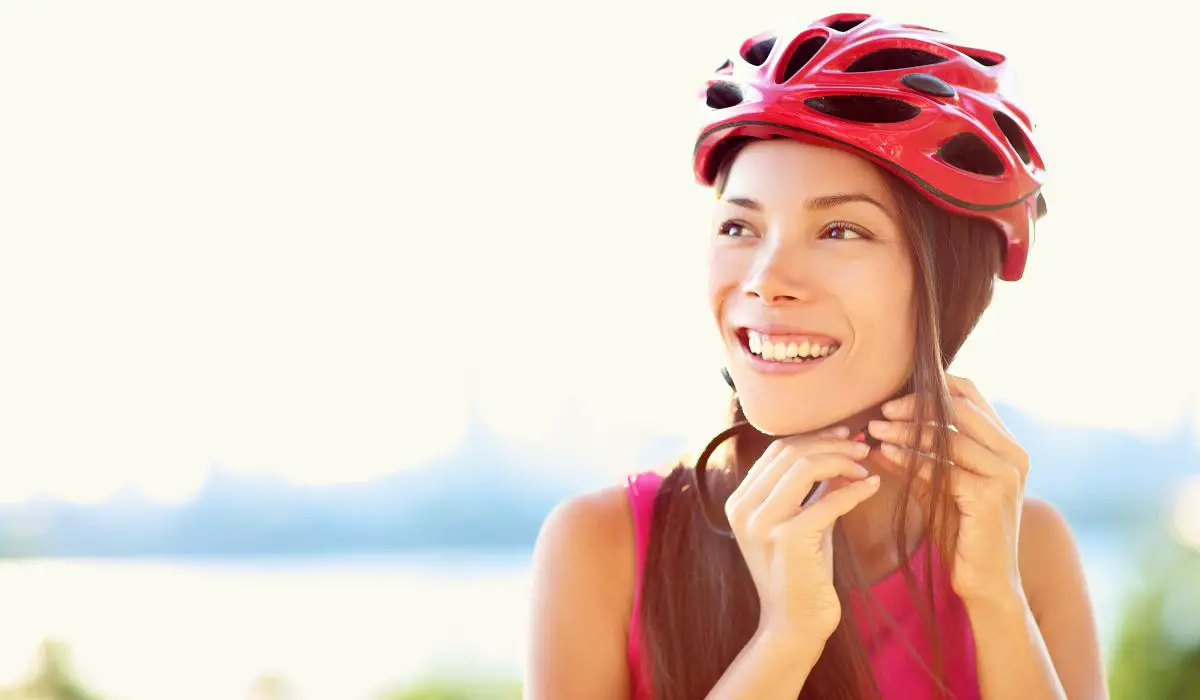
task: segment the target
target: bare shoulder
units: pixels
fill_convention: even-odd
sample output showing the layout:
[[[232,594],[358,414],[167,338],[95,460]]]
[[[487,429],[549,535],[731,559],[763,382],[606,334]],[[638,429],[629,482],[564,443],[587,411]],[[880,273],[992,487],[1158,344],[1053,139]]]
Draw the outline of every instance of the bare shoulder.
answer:
[[[1065,517],[1054,505],[1042,499],[1027,497],[1023,502],[1019,543],[1022,559],[1027,553],[1037,559],[1058,556],[1075,549],[1075,538]]]
[[[622,578],[619,573],[627,569],[629,583],[632,584],[634,553],[634,533],[630,504],[623,485],[606,488],[574,496],[559,503],[547,517],[541,528],[535,548],[535,566],[556,568],[562,565],[606,572],[605,580]]]
[[[1035,498],[1026,498],[1023,505],[1019,541],[1019,566],[1027,595],[1036,617],[1040,617],[1040,612],[1054,602],[1050,599],[1061,593],[1063,584],[1073,583],[1083,585],[1083,567],[1075,537],[1068,522],[1061,512],[1049,502]]]
[[[628,698],[627,638],[632,607],[635,574],[634,531],[628,499],[623,484],[572,497],[558,504],[544,521],[534,549],[533,591],[526,676],[526,698],[534,700],[568,697],[584,700]]]

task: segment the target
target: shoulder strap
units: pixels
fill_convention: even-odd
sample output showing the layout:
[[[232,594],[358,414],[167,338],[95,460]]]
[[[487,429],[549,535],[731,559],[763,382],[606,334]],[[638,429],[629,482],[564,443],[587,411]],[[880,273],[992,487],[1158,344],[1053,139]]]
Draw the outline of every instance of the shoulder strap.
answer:
[[[627,495],[630,501],[635,535],[636,567],[637,580],[640,587],[646,552],[649,541],[652,524],[655,498],[663,478],[660,474],[653,472],[645,472],[628,477]]]
[[[646,676],[640,638],[640,613],[645,561],[652,526],[655,498],[663,479],[662,475],[648,471],[628,477],[626,491],[630,502],[635,536],[635,586],[628,644],[628,656],[634,700],[649,697],[649,680]]]

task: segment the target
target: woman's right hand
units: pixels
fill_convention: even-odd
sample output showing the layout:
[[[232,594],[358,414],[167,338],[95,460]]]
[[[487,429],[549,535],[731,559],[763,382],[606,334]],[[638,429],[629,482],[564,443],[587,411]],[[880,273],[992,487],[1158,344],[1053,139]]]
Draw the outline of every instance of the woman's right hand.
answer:
[[[760,631],[785,635],[823,635],[822,644],[833,632],[841,620],[841,605],[833,585],[832,531],[834,522],[878,491],[878,476],[868,477],[868,471],[855,461],[864,459],[870,450],[866,444],[849,440],[847,429],[840,427],[809,435],[780,438],[771,443],[727,501],[724,510],[757,589],[761,605]],[[801,504],[817,483],[826,482],[806,505]]]

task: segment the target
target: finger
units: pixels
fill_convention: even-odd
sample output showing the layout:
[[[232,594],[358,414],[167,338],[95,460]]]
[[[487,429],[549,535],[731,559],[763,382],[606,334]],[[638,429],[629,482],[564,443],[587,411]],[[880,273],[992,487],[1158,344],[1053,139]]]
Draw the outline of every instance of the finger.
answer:
[[[917,395],[911,393],[884,403],[881,407],[881,411],[885,417],[893,419],[911,419],[915,417]]]
[[[970,398],[963,396],[955,396],[952,400],[954,421],[960,432],[974,439],[996,454],[1008,459],[1015,459],[1022,450],[1015,439],[1002,425]]]
[[[782,465],[777,464],[778,457],[786,450],[798,444],[831,445],[837,443],[854,444],[845,439],[849,434],[849,429],[843,426],[835,426],[808,436],[798,436],[774,440],[768,446],[727,500],[725,510],[727,517],[745,507],[751,510],[757,507],[765,497],[775,486],[791,460]]]
[[[770,463],[774,456],[778,455],[782,450],[790,444],[789,438],[772,440],[760,457],[743,478],[742,484],[752,483],[758,479]],[[850,430],[847,426],[832,426],[804,437],[811,439],[827,439],[848,438]]]
[[[883,459],[879,464],[887,470],[900,475],[912,473],[914,477],[914,485],[919,497],[924,498],[928,496],[931,483],[934,461],[929,455],[891,443],[885,442],[879,446],[879,452]]]
[[[932,480],[936,461],[932,455],[908,448],[902,447],[885,442],[880,448],[880,452],[884,459],[878,464],[893,473],[902,474],[912,473],[915,479],[914,484],[922,498],[927,497],[932,487]],[[965,488],[985,487],[990,477],[950,464],[948,474],[951,491],[957,493]]]
[[[952,396],[950,421],[955,429],[968,435],[992,451],[1009,459],[1016,459],[1020,450],[1014,438],[971,400],[964,396]],[[915,400],[910,395],[884,406],[884,416],[895,421],[915,419]]]
[[[917,394],[908,394],[904,396],[885,403],[881,408],[882,412],[886,418],[897,419],[916,419],[917,403]],[[928,414],[931,406],[927,404],[924,408],[926,409],[925,421],[932,422],[933,416]]]
[[[909,393],[885,402],[881,407],[884,414],[902,411],[910,415],[915,409],[918,397],[917,393]],[[961,383],[948,381],[948,389],[951,397],[962,396],[976,400],[976,397],[971,397]],[[982,398],[978,396],[978,400],[984,403],[985,410],[990,417],[998,421],[998,417],[992,409]]]
[[[1004,466],[1004,460],[992,450],[962,432],[949,432],[949,458],[954,464],[967,470],[986,475],[996,475]],[[932,454],[935,433],[934,429],[918,430],[918,424],[906,421],[872,421],[869,428],[874,436],[884,442],[913,449],[926,454]]]
[[[753,464],[741,481],[726,500],[725,510],[728,515],[735,511],[755,487],[758,482],[765,478],[772,478],[771,471],[775,461],[786,445],[777,440],[769,444],[757,461]],[[773,477],[776,481],[778,476]]]
[[[952,395],[966,397],[971,401],[982,411],[992,419],[1001,430],[1008,432],[998,414],[971,380],[954,375],[946,374],[947,384]]]
[[[808,533],[825,531],[840,517],[848,513],[879,491],[880,479],[877,474],[845,486],[820,498],[802,510],[800,514],[780,525],[781,534],[785,537],[791,534],[803,532]]]
[[[849,436],[850,432],[849,427],[842,425],[836,425],[815,433],[813,435],[814,438],[835,438],[840,437],[844,438]]]
[[[986,400],[973,382],[965,378],[947,374],[947,382],[953,396],[953,402],[960,406],[957,412],[969,415],[972,410],[988,420],[975,422],[976,432],[975,438],[1006,459],[1009,464],[1016,468],[1022,479],[1029,473],[1029,457],[1016,438],[1004,423],[992,405]]]
[[[813,458],[801,458],[780,482],[777,487],[764,501],[751,517],[753,529],[770,528],[796,515],[804,506],[804,500],[818,482],[842,477],[855,482],[865,479],[869,473],[863,466],[842,455],[821,455]],[[869,449],[863,444],[860,454],[864,459]]]
[[[817,454],[840,454],[853,459],[861,459],[866,456],[858,445],[863,445],[843,438],[810,439],[806,438],[784,438],[777,441],[780,445],[780,450],[775,459],[763,476],[747,489],[743,501],[747,507],[756,508],[775,490],[780,480],[791,468],[795,463],[804,457]]]

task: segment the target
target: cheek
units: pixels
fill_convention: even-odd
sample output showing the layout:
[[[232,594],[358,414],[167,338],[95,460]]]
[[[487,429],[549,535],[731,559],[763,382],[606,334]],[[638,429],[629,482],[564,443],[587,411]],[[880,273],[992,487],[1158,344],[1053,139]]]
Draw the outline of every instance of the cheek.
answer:
[[[737,261],[732,259],[726,252],[715,251],[710,254],[708,269],[708,295],[714,314],[719,314],[721,308],[732,292],[738,288],[741,280],[741,271]]]
[[[863,278],[847,292],[852,308],[848,309],[859,340],[864,347],[859,349],[873,358],[887,357],[886,366],[907,365],[911,363],[915,333],[915,315],[911,275],[905,268],[897,266],[884,271],[880,270],[868,278]]]

